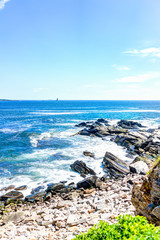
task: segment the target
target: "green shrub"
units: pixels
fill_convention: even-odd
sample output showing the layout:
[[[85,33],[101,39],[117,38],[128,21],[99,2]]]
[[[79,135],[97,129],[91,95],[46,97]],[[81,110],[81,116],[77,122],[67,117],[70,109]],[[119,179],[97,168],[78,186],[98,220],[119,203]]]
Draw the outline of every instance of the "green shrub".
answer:
[[[116,223],[111,225],[107,223],[102,221],[98,224],[89,229],[87,233],[76,236],[75,240],[127,240],[125,239],[132,240],[160,240],[160,228],[148,223],[147,219],[145,217],[139,216],[133,217],[130,215],[125,215],[117,218],[119,221]]]

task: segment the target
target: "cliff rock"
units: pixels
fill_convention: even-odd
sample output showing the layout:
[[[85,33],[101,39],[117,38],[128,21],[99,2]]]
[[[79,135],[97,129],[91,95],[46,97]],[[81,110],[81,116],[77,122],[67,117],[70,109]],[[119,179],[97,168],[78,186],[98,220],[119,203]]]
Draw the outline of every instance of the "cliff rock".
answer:
[[[153,168],[151,172],[148,177],[143,177],[141,181],[136,183],[134,183],[132,194],[132,202],[136,210],[136,214],[145,216],[150,222],[155,224],[156,225],[160,225],[160,159],[158,162]]]

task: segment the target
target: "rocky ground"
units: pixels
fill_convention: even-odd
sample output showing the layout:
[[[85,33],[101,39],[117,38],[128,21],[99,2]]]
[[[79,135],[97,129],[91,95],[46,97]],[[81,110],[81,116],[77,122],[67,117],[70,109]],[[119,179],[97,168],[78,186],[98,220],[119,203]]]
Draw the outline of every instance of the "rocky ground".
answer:
[[[77,160],[70,166],[73,171],[77,171],[84,179],[76,184],[73,183],[65,186],[65,182],[48,184],[48,188],[44,189],[40,186],[32,190],[31,195],[24,197],[22,191],[28,186],[20,186],[18,189],[13,186],[8,186],[2,190],[7,192],[0,197],[0,239],[19,240],[30,240],[73,239],[75,235],[81,232],[85,232],[92,226],[102,220],[112,223],[116,221],[115,217],[122,214],[128,214],[135,215],[134,205],[138,213],[144,213],[148,216],[145,209],[150,204],[152,212],[159,218],[159,192],[157,195],[157,186],[159,186],[159,171],[157,169],[155,181],[149,180],[148,186],[150,186],[149,195],[141,193],[146,181],[145,173],[147,173],[160,152],[160,128],[154,129],[147,129],[138,122],[122,120],[112,127],[106,119],[98,119],[97,121],[83,122],[77,125],[80,129],[76,134],[85,135],[92,137],[100,137],[105,140],[105,136],[109,136],[111,140],[127,149],[128,153],[135,156],[134,161],[129,165],[108,151],[102,160],[102,164],[104,168],[104,177],[98,178],[95,172],[82,161]],[[96,159],[94,153],[86,151],[83,154],[85,155]],[[143,207],[141,203],[144,196],[147,200]],[[154,191],[156,194],[151,190],[154,182],[155,186]],[[142,182],[142,186],[138,185]]]
[[[92,226],[102,220],[112,223],[116,221],[115,217],[122,214],[128,214],[135,215],[135,210],[131,202],[131,195],[133,182],[137,182],[143,177],[139,175],[130,174],[118,179],[108,179],[98,188],[72,190],[70,200],[64,200],[59,193],[47,201],[43,202],[15,204],[6,205],[5,212],[0,221],[1,226],[0,231],[0,239],[19,240],[35,240],[72,239],[81,232],[85,232]]]

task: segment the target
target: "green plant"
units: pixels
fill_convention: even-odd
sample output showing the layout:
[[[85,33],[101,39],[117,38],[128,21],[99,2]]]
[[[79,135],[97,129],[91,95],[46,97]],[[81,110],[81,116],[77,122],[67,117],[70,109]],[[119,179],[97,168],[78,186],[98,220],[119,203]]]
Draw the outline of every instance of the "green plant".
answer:
[[[127,240],[125,239],[132,240],[160,240],[160,228],[148,223],[147,219],[145,217],[139,216],[133,217],[130,215],[124,215],[117,218],[118,222],[114,224],[111,225],[106,222],[101,221],[96,225],[89,229],[87,233],[76,236],[75,240]]]

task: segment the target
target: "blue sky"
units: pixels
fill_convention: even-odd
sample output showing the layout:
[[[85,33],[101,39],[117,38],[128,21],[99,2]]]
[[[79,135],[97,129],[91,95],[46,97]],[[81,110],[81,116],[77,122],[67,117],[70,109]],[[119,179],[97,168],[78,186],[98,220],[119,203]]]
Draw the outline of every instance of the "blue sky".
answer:
[[[0,0],[0,98],[21,99],[54,99],[58,98],[62,99],[111,100],[116,99],[129,100],[135,99],[143,100],[147,99],[160,100],[160,13],[159,15],[160,4],[160,0],[59,0],[29,0],[25,1],[19,0]]]

